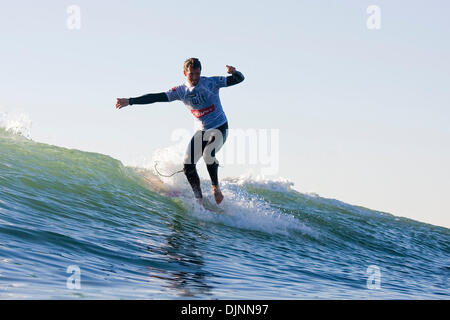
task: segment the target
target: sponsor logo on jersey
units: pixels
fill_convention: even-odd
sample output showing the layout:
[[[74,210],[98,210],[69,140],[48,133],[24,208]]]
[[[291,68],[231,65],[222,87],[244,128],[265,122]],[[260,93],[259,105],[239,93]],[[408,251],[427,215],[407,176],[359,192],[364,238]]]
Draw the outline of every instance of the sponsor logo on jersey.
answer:
[[[191,109],[191,113],[197,118],[200,118],[210,113],[215,111],[215,107],[214,104],[205,108],[199,109]]]

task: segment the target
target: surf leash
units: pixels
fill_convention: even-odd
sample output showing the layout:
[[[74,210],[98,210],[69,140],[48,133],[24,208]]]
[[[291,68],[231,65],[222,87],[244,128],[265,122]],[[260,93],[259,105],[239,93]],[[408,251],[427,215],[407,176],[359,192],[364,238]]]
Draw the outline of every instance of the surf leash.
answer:
[[[157,167],[158,162],[155,162],[154,168],[156,172],[159,176],[166,177],[171,177],[178,173],[185,171],[182,169],[175,172],[169,175],[165,175],[159,172],[156,167]],[[224,167],[220,165],[219,165],[219,167]]]
[[[169,175],[165,175],[161,173],[157,170],[157,166],[158,162],[155,162],[154,168],[157,174],[163,177],[171,177],[176,174],[185,171],[182,169],[173,173]]]

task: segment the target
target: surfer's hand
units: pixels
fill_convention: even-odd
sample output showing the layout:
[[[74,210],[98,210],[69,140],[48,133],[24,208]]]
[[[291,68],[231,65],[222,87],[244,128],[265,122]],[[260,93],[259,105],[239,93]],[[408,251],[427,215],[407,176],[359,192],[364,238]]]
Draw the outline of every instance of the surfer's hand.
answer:
[[[125,98],[117,98],[116,107],[116,109],[120,109],[129,105],[129,99]]]
[[[236,71],[235,67],[227,65],[226,64],[227,73],[232,74],[234,74]]]

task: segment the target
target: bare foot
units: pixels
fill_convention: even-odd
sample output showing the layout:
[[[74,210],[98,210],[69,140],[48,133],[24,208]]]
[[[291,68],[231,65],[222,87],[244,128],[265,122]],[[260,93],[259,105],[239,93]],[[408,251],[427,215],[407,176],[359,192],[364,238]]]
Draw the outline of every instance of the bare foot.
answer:
[[[224,198],[224,197],[218,186],[216,186],[212,185],[212,190],[217,204],[220,204]]]

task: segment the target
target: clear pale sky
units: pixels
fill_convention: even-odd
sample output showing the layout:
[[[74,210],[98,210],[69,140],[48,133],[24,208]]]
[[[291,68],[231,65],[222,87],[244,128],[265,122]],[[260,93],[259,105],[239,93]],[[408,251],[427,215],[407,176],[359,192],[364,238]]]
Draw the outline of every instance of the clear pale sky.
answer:
[[[221,100],[231,128],[279,129],[279,172],[268,179],[286,178],[294,182],[295,189],[442,226],[450,227],[450,89],[450,23],[448,17],[449,1],[298,1],[76,1],[3,1],[0,5],[1,60],[0,112],[26,113],[32,121],[31,137],[36,141],[110,155],[128,165],[143,157],[151,157],[156,150],[172,145],[171,136],[175,129],[193,130],[193,117],[180,102],[154,104],[115,110],[115,98],[165,91],[183,82],[182,65],[186,58],[197,57],[202,61],[204,76],[225,75],[225,64],[233,65],[247,77],[243,83],[234,87],[221,89]],[[230,165],[220,170],[221,177],[258,173],[258,166]],[[381,8],[381,30],[368,30],[366,23],[370,15],[365,11],[371,4]],[[71,30],[67,26],[67,9],[71,4],[80,7],[81,29]]]

